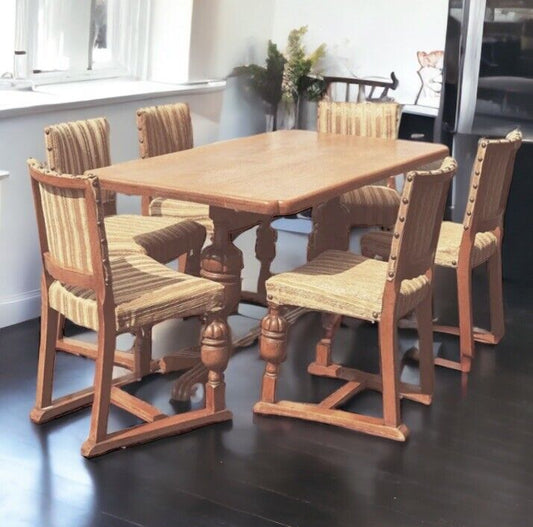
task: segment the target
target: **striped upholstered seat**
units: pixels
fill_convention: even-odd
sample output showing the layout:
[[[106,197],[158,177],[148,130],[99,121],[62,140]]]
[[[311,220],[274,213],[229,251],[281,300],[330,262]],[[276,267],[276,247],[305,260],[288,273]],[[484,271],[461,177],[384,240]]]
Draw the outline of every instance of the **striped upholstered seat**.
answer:
[[[224,286],[205,279],[176,272],[143,254],[114,255],[109,253],[99,180],[93,176],[69,176],[46,170],[34,160],[29,160],[29,166],[37,218],[43,268],[42,291],[42,317],[36,404],[30,415],[34,422],[41,423],[92,404],[89,437],[82,447],[82,454],[91,457],[115,449],[190,430],[199,426],[230,419],[232,414],[225,409],[223,372],[229,359],[231,340],[223,310]],[[151,326],[171,318],[201,316],[205,321],[202,338],[201,354],[204,365],[209,371],[205,391],[205,408],[168,417],[154,406],[121,389],[124,384],[137,381],[147,372],[154,371],[151,367]],[[90,356],[96,361],[93,387],[57,398],[53,398],[53,387],[57,329],[60,317],[67,317],[79,325],[98,331],[97,345]],[[118,334],[134,331],[142,342],[134,347],[135,364],[134,373],[113,379],[113,369],[116,359],[115,342]],[[108,419],[111,404],[142,419],[144,423],[108,434]],[[76,350],[82,350],[82,345],[77,343]]]
[[[116,197],[114,193],[103,191],[102,195],[108,240],[111,253],[137,252],[146,254],[163,263],[168,263],[181,255],[193,252],[198,253],[191,261],[197,267],[187,269],[195,274],[199,272],[199,252],[205,240],[205,230],[201,225],[194,223],[183,225],[174,218],[155,218],[137,215],[116,215]],[[105,117],[81,121],[69,122],[48,126],[45,130],[45,142],[47,153],[47,159],[50,169],[69,174],[82,174],[90,170],[111,165],[109,142],[109,125]]]
[[[401,106],[396,103],[374,103],[368,102],[362,103],[321,101],[318,108],[317,130],[321,132],[363,136],[390,139],[397,138],[399,124],[401,112]],[[387,180],[351,191],[341,196],[341,201],[349,211],[348,219],[350,227],[357,226],[376,226],[391,227],[395,222],[399,205],[400,195],[396,189],[394,178],[392,177]]]
[[[458,265],[461,242],[464,231],[463,224],[446,221],[442,222],[435,260],[435,264],[440,266],[456,268]],[[381,231],[375,231],[363,235],[361,242],[361,251],[365,254],[371,254],[384,259],[388,259],[392,238],[392,233]],[[472,251],[472,265],[475,267],[487,261],[498,249],[498,241],[496,236],[491,231],[486,232],[480,232],[476,234]]]
[[[504,323],[502,289],[501,250],[501,243],[503,232],[503,220],[516,153],[521,143],[521,133],[516,130],[509,133],[505,139],[480,140],[472,172],[468,202],[462,224],[447,221],[443,222],[438,242],[435,260],[436,265],[456,269],[459,319],[459,327],[438,324],[434,326],[434,331],[456,334],[460,336],[460,361],[444,359],[438,356],[435,360],[436,364],[465,372],[470,370],[474,349],[474,341],[493,344],[497,344],[504,335]],[[471,279],[472,269],[487,262],[491,313],[491,330],[474,330],[471,291]],[[361,237],[361,250],[364,255],[372,257],[388,258],[393,240],[391,233],[381,232],[370,232]]]
[[[155,198],[151,200],[149,207],[149,214],[154,217],[159,217],[159,216],[192,221],[198,223],[204,227],[208,233],[213,233],[213,222],[209,216],[209,205],[167,198]]]
[[[193,221],[176,221],[176,218],[158,217],[147,217],[139,215],[119,214],[121,215],[107,216],[104,220],[108,236],[109,249],[111,254],[138,253],[145,254],[162,263],[170,262],[175,259],[177,255],[188,254],[200,241],[205,239],[205,228]]]
[[[172,104],[141,108],[137,112],[137,122],[140,157],[145,158],[156,156],[193,148],[193,135],[192,124],[189,107],[186,103]],[[199,223],[205,227],[211,235],[213,231],[213,223],[209,216],[209,205],[166,198],[156,197],[143,202],[144,210],[152,216],[167,216],[175,218],[192,220]]]
[[[110,258],[111,279],[115,304],[115,330],[120,333],[142,326],[151,326],[163,320],[175,317],[188,316],[221,307],[223,298],[223,287],[217,283],[174,271],[146,256],[138,254]],[[77,286],[67,286],[56,280],[50,285],[49,292],[50,306],[78,325],[98,331],[99,327],[97,297],[93,290]]]
[[[431,402],[433,390],[433,360],[431,324],[431,286],[433,259],[449,185],[456,168],[455,160],[447,158],[438,171],[409,172],[406,178],[394,231],[391,255],[387,262],[369,259],[346,251],[326,250],[306,264],[294,270],[271,277],[266,283],[269,312],[263,319],[260,346],[261,357],[266,361],[260,400],[253,408],[256,413],[277,415],[305,419],[338,426],[400,441],[407,439],[407,429],[401,421],[400,396],[427,404]],[[312,374],[345,380],[346,383],[320,402],[315,404],[276,400],[276,388],[281,363],[286,359],[287,339],[287,321],[284,316],[284,306],[298,306],[322,312],[323,336],[316,348],[316,359],[307,369]],[[380,374],[372,374],[331,362],[332,340],[342,315],[378,322],[380,365]],[[418,321],[420,347],[420,386],[400,382],[398,365],[396,328],[399,318],[411,310],[415,311]],[[383,416],[378,418],[337,409],[365,388],[382,392]]]
[[[358,255],[341,251],[327,250],[306,265],[289,272],[285,272],[271,278],[266,283],[269,299],[272,303],[282,305],[296,305],[310,309],[330,312],[371,321],[379,321],[382,313],[384,288],[387,281],[387,262],[374,260]],[[409,312],[429,294],[430,283],[425,274],[417,277],[402,281],[399,292],[398,303],[398,310],[401,315]]]

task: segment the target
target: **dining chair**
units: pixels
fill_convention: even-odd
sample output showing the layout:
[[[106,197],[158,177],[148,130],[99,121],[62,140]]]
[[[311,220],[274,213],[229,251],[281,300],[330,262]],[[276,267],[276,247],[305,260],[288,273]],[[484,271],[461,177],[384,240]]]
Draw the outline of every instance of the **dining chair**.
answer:
[[[455,269],[457,280],[459,326],[433,325],[433,331],[458,335],[460,342],[460,357],[459,362],[436,356],[435,364],[469,373],[474,352],[474,341],[491,344],[498,344],[505,332],[503,303],[501,249],[504,215],[517,151],[523,138],[519,130],[513,130],[503,139],[480,139],[472,171],[468,201],[462,224],[449,221],[443,222],[436,252],[435,265]],[[472,270],[486,262],[487,266],[489,288],[490,330],[474,328],[472,294]],[[391,233],[374,231],[366,234],[361,238],[361,253],[368,257],[388,258],[393,240]]]
[[[402,106],[394,102],[343,102],[321,101],[318,106],[317,121],[317,132],[371,137],[389,139],[397,139]],[[396,188],[395,177],[393,176],[383,181],[348,192],[342,195],[341,202],[349,211],[348,218],[350,228],[357,226],[378,226],[389,229],[395,223],[400,201],[400,194]]]
[[[111,251],[142,252],[162,263],[168,263],[185,254],[189,257],[186,271],[195,274],[199,273],[200,252],[205,240],[205,230],[195,222],[180,222],[174,218],[152,217],[133,214],[116,214],[116,193],[103,190],[103,205],[106,216],[105,220]],[[89,170],[111,165],[109,137],[111,129],[105,117],[85,120],[55,124],[45,128],[45,144],[48,164],[51,170],[73,174],[82,174]]]
[[[136,113],[140,157],[143,159],[193,148],[193,130],[189,106],[185,103],[170,104],[148,107],[138,109]],[[159,217],[169,217],[192,220],[204,226],[209,234],[213,234],[213,223],[209,216],[209,205],[174,199],[143,196],[142,201],[143,214]]]
[[[198,275],[200,266],[200,253],[206,236],[205,227],[191,221],[179,221],[175,218],[151,217],[134,214],[116,214],[116,194],[102,189],[102,203],[105,215],[104,220],[110,254],[143,253],[162,263],[167,263],[179,258],[182,262],[179,268],[190,274]],[[79,174],[111,164],[110,147],[110,130],[108,121],[104,118],[93,119],[60,123],[46,127],[44,135],[48,165],[51,170],[69,174]],[[58,326],[56,347],[63,351],[95,358],[96,350],[94,345],[63,336],[64,320],[60,316]],[[159,368],[164,361],[138,364],[135,359],[136,353],[116,351],[116,363],[135,371],[139,377]],[[143,332],[144,338],[140,334],[136,335],[133,347],[146,346],[151,339],[147,333]],[[175,367],[180,368],[191,360],[186,360],[182,363],[175,362]]]
[[[450,181],[457,169],[453,158],[446,158],[439,169],[434,171],[414,171],[407,174],[393,235],[393,247],[388,262],[370,259],[347,251],[327,250],[297,269],[276,275],[267,281],[268,312],[261,324],[260,354],[266,365],[262,383],[261,399],[254,407],[254,413],[285,416],[330,424],[399,441],[405,441],[409,432],[401,418],[399,398],[403,397],[427,404],[432,402],[434,378],[431,323],[431,292],[433,259]],[[323,336],[316,348],[316,358],[307,369],[310,374],[341,379],[347,383],[317,404],[277,400],[276,391],[281,363],[286,359],[287,327],[284,312],[285,306],[297,306],[322,312]],[[373,374],[332,362],[332,339],[342,315],[378,323],[380,366],[380,374]],[[416,385],[400,382],[397,350],[397,321],[412,309],[416,312],[420,345],[420,384]],[[337,409],[353,396],[366,389],[382,392],[382,417],[373,417]]]
[[[193,139],[192,124],[189,106],[185,103],[168,104],[137,109],[137,122],[140,158],[147,158],[185,150],[193,147]],[[257,292],[249,291],[242,291],[242,300],[264,303],[264,281],[271,276],[270,267],[275,257],[277,234],[271,225],[271,217],[259,216],[250,222],[250,215],[244,215],[244,220],[237,214],[233,214],[231,219],[232,223],[230,235],[233,239],[251,228],[257,226],[256,237],[255,254],[260,266],[257,282]],[[143,202],[143,212],[151,215],[192,220],[201,224],[205,227],[209,236],[213,235],[213,223],[209,215],[209,206],[202,204],[181,200],[153,197],[146,197]]]
[[[114,254],[109,251],[102,195],[98,178],[90,175],[80,176],[62,174],[49,170],[34,160],[28,160],[42,256],[42,308],[36,403],[31,413],[32,422],[42,423],[92,404],[89,435],[82,447],[82,454],[87,457],[97,456],[111,450],[190,430],[199,426],[230,419],[232,414],[225,407],[224,370],[228,361],[231,343],[229,329],[220,310],[223,300],[223,287],[211,281],[174,271],[141,253]],[[202,360],[210,372],[206,386],[205,408],[169,417],[152,405],[125,391],[120,387],[137,378],[135,373],[113,379],[116,336],[122,333],[143,331],[171,317],[204,316],[201,350]],[[53,388],[57,322],[60,315],[83,327],[96,331],[98,335],[93,386],[54,399]],[[145,423],[108,433],[108,421],[111,404],[137,417]],[[149,362],[151,356],[145,352],[138,360]]]

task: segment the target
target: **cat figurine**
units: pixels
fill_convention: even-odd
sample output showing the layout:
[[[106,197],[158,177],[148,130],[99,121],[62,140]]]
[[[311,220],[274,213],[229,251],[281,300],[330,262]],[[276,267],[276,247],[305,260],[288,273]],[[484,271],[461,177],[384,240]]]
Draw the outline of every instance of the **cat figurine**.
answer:
[[[444,52],[440,50],[436,50],[430,52],[418,51],[417,56],[420,68],[417,72],[421,80],[422,85],[415,100],[415,104],[424,106],[439,107],[440,96],[443,79],[442,73],[444,60]]]

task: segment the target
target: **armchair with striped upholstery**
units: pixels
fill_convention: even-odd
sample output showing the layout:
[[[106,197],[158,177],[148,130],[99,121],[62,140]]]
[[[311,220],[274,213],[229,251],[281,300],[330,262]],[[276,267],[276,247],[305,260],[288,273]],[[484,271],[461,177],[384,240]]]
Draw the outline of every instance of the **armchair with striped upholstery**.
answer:
[[[144,254],[162,263],[167,263],[179,258],[186,263],[179,267],[189,274],[199,275],[200,254],[206,235],[204,227],[192,221],[180,221],[175,218],[145,216],[137,214],[116,214],[116,193],[102,190],[102,204],[105,216],[104,221],[110,254]],[[78,121],[61,123],[46,127],[44,135],[48,165],[51,170],[68,174],[82,174],[87,171],[111,164],[109,123],[104,117]],[[60,317],[56,347],[63,351],[95,358],[95,348],[90,344],[63,336],[64,317]],[[133,370],[140,377],[160,368],[157,363],[137,362],[135,354],[116,351],[116,363]],[[145,331],[143,339],[137,334],[134,347],[147,346],[151,339]],[[181,368],[181,364],[176,363],[174,367]]]
[[[140,252],[112,253],[107,237],[102,196],[98,179],[93,176],[73,176],[50,171],[34,160],[29,160],[29,164],[43,263],[41,336],[37,382],[37,398],[30,418],[37,423],[42,423],[92,404],[89,436],[82,446],[82,455],[91,457],[119,448],[182,432],[211,423],[231,419],[231,414],[225,407],[223,371],[228,363],[231,341],[225,318],[220,311],[223,300],[223,287],[211,281],[174,271]],[[166,319],[199,315],[205,318],[201,351],[203,362],[209,371],[204,408],[183,414],[167,416],[150,404],[121,389],[123,385],[138,379],[135,373],[112,379],[116,336],[126,332],[141,332]],[[60,315],[97,332],[98,341],[94,358],[96,362],[93,386],[58,398],[53,398],[53,384],[57,326]],[[111,433],[107,431],[110,405],[114,405],[147,422]],[[150,354],[139,353],[138,361],[150,364]]]

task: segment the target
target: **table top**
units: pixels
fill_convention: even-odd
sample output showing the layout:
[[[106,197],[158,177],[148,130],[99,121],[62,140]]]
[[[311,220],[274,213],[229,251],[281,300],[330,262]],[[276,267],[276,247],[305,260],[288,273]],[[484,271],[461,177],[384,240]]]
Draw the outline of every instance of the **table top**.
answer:
[[[445,145],[401,140],[380,139],[298,130],[283,130],[214,143],[179,152],[146,159],[139,159],[89,171],[100,178],[102,187],[127,194],[149,195],[181,199],[229,209],[275,216],[295,213],[318,204],[353,189],[443,158],[449,153]]]

